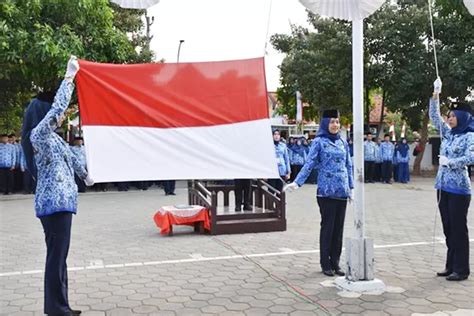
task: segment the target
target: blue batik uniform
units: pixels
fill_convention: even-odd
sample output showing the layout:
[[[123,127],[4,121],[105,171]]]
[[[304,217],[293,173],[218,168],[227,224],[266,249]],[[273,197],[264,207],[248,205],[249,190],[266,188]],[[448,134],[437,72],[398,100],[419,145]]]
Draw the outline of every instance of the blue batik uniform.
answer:
[[[380,157],[382,161],[382,181],[386,183],[390,183],[391,182],[392,172],[392,164],[394,156],[394,146],[392,143],[388,142],[383,142],[380,146]]]
[[[279,174],[280,176],[284,176],[288,175],[289,172],[290,174],[290,163],[289,154],[287,146],[283,143],[282,142],[278,142],[275,146],[276,157],[278,166]]]
[[[365,178],[365,182],[369,182],[373,183],[375,180],[375,162],[376,158],[377,144],[373,141],[366,140],[364,143],[364,158]]]
[[[440,131],[442,135],[442,140],[440,150],[440,155],[445,156],[449,159],[449,163],[447,167],[439,167],[434,188],[451,193],[466,195],[471,195],[471,185],[467,170],[467,166],[474,164],[474,132],[469,132],[462,134],[453,134],[449,126],[443,120],[440,114],[439,106],[439,102],[431,99],[430,102],[430,118],[433,123],[434,127]]]
[[[409,167],[410,156],[409,152],[409,148],[408,144],[405,144],[401,143],[398,147],[398,149],[396,153],[396,158],[398,162],[398,180],[402,183],[406,183],[410,180]]]
[[[468,277],[470,273],[469,254],[469,236],[467,218],[471,197],[471,185],[468,173],[467,166],[474,164],[474,121],[468,109],[456,110],[457,105],[451,108],[457,120],[457,126],[451,129],[443,120],[440,114],[439,100],[430,99],[430,107],[429,114],[434,126],[439,130],[442,138],[440,150],[440,155],[448,158],[447,165],[439,166],[435,186],[438,191],[437,202],[440,212],[444,234],[446,238],[447,252],[445,267],[447,274],[451,273],[446,279],[459,281]]]
[[[16,165],[16,149],[13,144],[5,143],[0,143],[0,168],[3,169],[10,169]]]
[[[382,162],[390,161],[391,162],[393,161],[394,153],[394,146],[392,143],[388,142],[383,142],[380,146],[380,153]]]
[[[352,161],[350,155],[349,146],[345,140],[339,139],[334,142],[327,138],[323,137],[318,137],[312,142],[307,161],[294,181],[300,186],[303,185],[306,179],[310,174],[313,168],[317,168],[318,172],[317,182],[318,186],[317,191],[317,196],[321,197],[338,198],[346,198],[350,197],[350,193],[353,186]]]
[[[332,270],[340,270],[339,263],[342,248],[343,232],[344,223],[347,203],[347,199],[351,197],[351,190],[353,187],[353,177],[352,162],[349,147],[346,141],[341,138],[339,134],[330,134],[329,129],[331,117],[324,116],[326,112],[323,112],[323,117],[321,121],[317,136],[312,143],[306,162],[294,181],[298,186],[302,186],[315,167],[318,171],[317,180],[317,201],[321,215],[320,244],[320,264],[323,271]],[[330,116],[333,111],[329,111]]]
[[[78,160],[81,166],[85,169],[86,169],[86,164],[87,166],[86,160],[85,147],[82,145],[79,146],[75,145],[70,147],[71,150],[74,154]]]
[[[364,160],[367,161],[374,162],[376,161],[377,149],[378,151],[377,144],[373,141],[365,141],[364,144]]]
[[[303,145],[293,145],[290,149],[289,151],[290,155],[290,164],[292,165],[296,165],[303,166],[306,160],[307,154]]]
[[[382,159],[381,154],[380,145],[376,143],[375,159],[375,163],[377,164],[381,164],[383,162]]]
[[[71,151],[68,144],[59,136],[54,132],[57,126],[57,122],[68,106],[74,88],[74,84],[64,80],[56,94],[54,102],[46,115],[36,127],[31,132],[30,140],[33,147],[37,171],[37,185],[35,197],[35,208],[37,217],[41,217],[53,214],[59,212],[69,212],[76,213],[77,209],[77,186],[74,180],[74,171],[82,179],[86,178],[87,172],[76,157]]]
[[[19,168],[20,166],[21,156],[22,148],[21,150],[21,145],[17,143],[13,144],[12,144],[15,148],[15,168]]]

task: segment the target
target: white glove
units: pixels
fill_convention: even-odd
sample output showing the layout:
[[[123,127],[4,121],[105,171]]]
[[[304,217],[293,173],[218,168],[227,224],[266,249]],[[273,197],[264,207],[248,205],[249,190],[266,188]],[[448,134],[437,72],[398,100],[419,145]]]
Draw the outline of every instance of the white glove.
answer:
[[[348,196],[349,202],[350,203],[353,201],[354,197],[354,189],[350,189],[349,198]]]
[[[288,191],[290,193],[293,191],[298,189],[299,187],[297,183],[293,182],[292,183],[285,185],[283,189],[284,192]]]
[[[86,178],[85,177],[84,181],[87,187],[88,186],[93,186],[94,184],[94,180],[90,177],[89,173]]]
[[[433,85],[434,89],[433,93],[436,94],[440,94],[441,92],[442,86],[442,82],[439,76],[434,82]]]
[[[75,76],[79,70],[79,64],[77,60],[77,57],[73,55],[71,55],[67,65],[67,71],[66,69],[65,79],[72,81],[73,81]]]
[[[448,166],[449,160],[446,156],[440,155],[439,158],[439,165],[442,166]]]

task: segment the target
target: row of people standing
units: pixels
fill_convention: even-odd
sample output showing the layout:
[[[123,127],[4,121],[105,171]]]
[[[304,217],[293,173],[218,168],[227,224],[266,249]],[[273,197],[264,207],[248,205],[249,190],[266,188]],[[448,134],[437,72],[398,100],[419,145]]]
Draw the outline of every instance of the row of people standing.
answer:
[[[6,195],[13,193],[24,191],[26,193],[30,193],[34,191],[32,178],[26,167],[26,165],[24,153],[14,134],[7,135],[3,133],[0,137],[0,191]]]
[[[365,182],[370,183],[381,182],[389,184],[392,183],[392,175],[395,182],[407,183],[410,181],[409,166],[410,157],[409,150],[409,146],[404,138],[398,143],[393,144],[390,140],[390,136],[386,134],[383,142],[373,139],[372,134],[369,132],[364,143]]]

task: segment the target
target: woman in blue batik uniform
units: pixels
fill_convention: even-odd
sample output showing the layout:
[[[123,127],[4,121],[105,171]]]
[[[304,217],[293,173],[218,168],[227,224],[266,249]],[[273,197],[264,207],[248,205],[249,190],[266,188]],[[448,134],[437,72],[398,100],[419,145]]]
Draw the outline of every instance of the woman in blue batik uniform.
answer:
[[[438,206],[440,211],[447,247],[447,256],[445,270],[436,274],[445,277],[450,281],[459,281],[467,279],[470,273],[469,260],[469,241],[467,221],[467,215],[471,198],[471,185],[468,175],[467,166],[474,163],[474,121],[471,115],[471,108],[469,104],[460,102],[453,103],[450,109],[447,125],[443,120],[440,114],[439,103],[439,94],[441,90],[441,79],[435,80],[433,96],[430,100],[430,118],[434,125],[440,132],[442,139],[440,150],[439,167],[436,179],[435,187],[438,191]]]
[[[328,110],[324,111],[317,137],[313,142],[305,164],[293,183],[289,184],[285,189],[291,191],[302,186],[314,167],[318,167],[317,187],[317,201],[320,209],[321,217],[320,244],[320,263],[324,274],[328,276],[338,275],[343,276],[343,272],[339,265],[340,256],[342,248],[343,232],[347,201],[352,195],[353,183],[352,162],[349,147],[346,141],[341,138],[339,133],[340,127],[338,110]]]
[[[398,164],[398,178],[399,182],[404,183],[408,183],[410,179],[409,168],[410,155],[409,151],[409,147],[405,138],[403,138],[397,148],[399,149],[396,152]]]
[[[287,147],[281,140],[280,132],[277,128],[273,132],[273,137],[278,168],[280,178],[273,179],[269,179],[268,182],[269,184],[280,192],[283,187],[283,183],[290,179],[291,173],[289,156],[289,152]]]
[[[305,163],[307,154],[304,146],[302,138],[297,138],[294,145],[293,146],[289,148],[290,159],[291,173],[291,177],[290,181],[293,181],[295,176],[298,174],[304,164]]]
[[[77,186],[74,180],[74,171],[89,185],[93,184],[86,171],[71,151],[67,143],[55,133],[55,129],[61,126],[64,117],[64,113],[69,104],[74,87],[73,81],[76,73],[80,69],[76,57],[71,57],[68,64],[65,78],[56,93],[44,93],[38,98],[33,99],[26,110],[22,131],[22,146],[24,150],[27,167],[37,182],[35,197],[35,207],[36,215],[41,221],[44,230],[47,249],[44,290],[44,312],[49,315],[78,315],[81,311],[75,311],[70,308],[68,300],[68,292],[67,269],[66,261],[70,242],[72,215],[76,213],[77,207]],[[50,103],[54,97],[54,102]]]

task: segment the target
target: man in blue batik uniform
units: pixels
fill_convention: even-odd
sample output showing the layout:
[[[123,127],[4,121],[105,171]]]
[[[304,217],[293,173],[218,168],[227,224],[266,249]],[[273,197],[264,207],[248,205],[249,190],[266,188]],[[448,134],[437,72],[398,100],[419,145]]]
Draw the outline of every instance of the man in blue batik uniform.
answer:
[[[392,170],[392,165],[394,154],[394,145],[390,142],[390,138],[389,134],[385,134],[384,142],[380,145],[380,155],[382,162],[382,182],[385,183],[390,184],[391,182]]]
[[[372,140],[372,136],[371,132],[367,132],[367,139],[364,143],[364,152],[365,174],[365,182],[368,183],[374,183],[374,180],[375,176],[374,174],[375,170],[376,152],[378,149],[376,143]]]
[[[15,168],[16,160],[16,150],[14,146],[8,142],[8,134],[2,134],[0,140],[0,187],[5,195],[12,193],[14,189],[13,187],[14,183],[13,178],[13,172]]]

